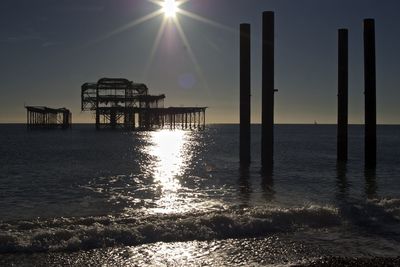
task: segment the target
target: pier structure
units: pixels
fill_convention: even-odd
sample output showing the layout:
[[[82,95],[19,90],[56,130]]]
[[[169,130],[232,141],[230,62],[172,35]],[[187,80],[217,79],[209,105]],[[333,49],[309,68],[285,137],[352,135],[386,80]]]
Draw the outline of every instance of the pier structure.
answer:
[[[250,145],[251,143],[251,130],[250,132],[251,124],[251,35],[251,28],[250,24],[241,24],[240,27],[240,146],[239,150],[240,158],[240,162],[243,167],[246,167],[250,165],[251,157]]]
[[[346,162],[348,158],[348,29],[339,29],[338,32],[338,107],[337,130],[337,162]]]
[[[375,39],[375,23],[374,19],[364,19],[364,61],[365,99],[365,166],[368,168],[375,168],[376,164],[377,142],[377,137],[376,133],[377,129],[376,122],[376,62]]]
[[[174,129],[205,129],[205,117],[206,107],[171,107],[165,108],[164,103],[165,95],[150,95],[147,86],[141,83],[135,83],[126,79],[114,78],[104,78],[95,83],[86,83],[82,85],[81,92],[81,110],[94,112],[95,117],[96,129],[103,129],[103,128],[145,131],[165,128]]]
[[[268,170],[273,168],[274,140],[274,94],[276,91],[274,85],[274,60],[275,62],[274,53],[275,30],[274,27],[274,12],[270,11],[263,12],[262,49],[262,129],[261,152],[261,161],[263,170]]]
[[[72,121],[72,113],[68,109],[64,108],[51,108],[43,106],[26,106],[27,114],[27,125],[28,129],[46,129],[57,128],[66,129],[71,127]]]

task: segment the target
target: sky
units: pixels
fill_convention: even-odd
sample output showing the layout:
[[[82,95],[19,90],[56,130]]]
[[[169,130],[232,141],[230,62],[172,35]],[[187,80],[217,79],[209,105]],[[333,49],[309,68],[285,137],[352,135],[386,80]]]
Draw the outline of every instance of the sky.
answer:
[[[190,0],[179,7],[186,12],[176,15],[180,27],[172,19],[166,20],[165,27],[160,31],[165,16],[161,14],[145,21],[140,19],[160,9],[159,5],[147,0],[0,0],[0,123],[25,122],[27,116],[23,105],[43,105],[51,107],[67,107],[73,112],[73,122],[94,122],[93,116],[80,110],[80,88],[83,83],[96,81],[104,77],[123,77],[135,82],[147,84],[152,94],[166,94],[165,106],[208,106],[207,123],[238,123],[239,116],[239,23],[250,23],[252,28],[252,123],[259,123],[261,118],[261,22],[263,11],[275,11],[275,87],[280,90],[275,96],[275,123],[336,123],[337,105],[337,29],[349,28],[349,123],[360,124],[364,123],[363,32],[363,18],[372,18],[376,19],[377,97],[378,124],[399,124],[400,75],[400,1],[394,0]]]

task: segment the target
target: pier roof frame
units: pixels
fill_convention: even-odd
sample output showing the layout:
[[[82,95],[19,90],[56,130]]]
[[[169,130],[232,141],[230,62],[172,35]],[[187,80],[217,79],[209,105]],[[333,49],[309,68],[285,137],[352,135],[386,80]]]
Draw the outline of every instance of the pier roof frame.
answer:
[[[54,114],[63,113],[71,113],[70,110],[69,110],[65,108],[51,108],[44,106],[25,106],[26,109],[31,112],[44,113],[50,113]]]

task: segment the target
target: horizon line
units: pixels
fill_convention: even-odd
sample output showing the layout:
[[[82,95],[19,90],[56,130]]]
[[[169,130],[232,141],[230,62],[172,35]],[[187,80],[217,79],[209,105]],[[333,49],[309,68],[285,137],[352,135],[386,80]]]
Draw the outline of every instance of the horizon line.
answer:
[[[337,126],[337,123],[316,123],[318,124],[312,123],[304,123],[298,122],[300,123],[274,123],[274,125],[317,125],[315,126],[322,125],[330,126],[334,125]],[[235,123],[231,122],[215,122],[211,123],[206,123],[206,125],[240,125],[240,123],[239,122]],[[0,122],[0,125],[26,125],[26,122]],[[377,123],[377,125],[384,126],[400,126],[400,123]],[[75,122],[77,123],[72,123],[72,125],[95,125],[94,123],[90,122]],[[352,126],[352,125],[356,126],[362,126],[366,124],[362,123],[350,123],[347,125]],[[263,125],[260,123],[251,123],[251,125]]]

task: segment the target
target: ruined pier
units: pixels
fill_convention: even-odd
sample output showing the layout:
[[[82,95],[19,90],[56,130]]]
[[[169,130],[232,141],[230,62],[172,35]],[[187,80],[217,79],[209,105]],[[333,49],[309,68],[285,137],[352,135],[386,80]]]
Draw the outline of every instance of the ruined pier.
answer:
[[[43,106],[26,106],[27,114],[27,125],[28,129],[44,129],[59,128],[66,129],[71,127],[72,121],[72,113],[68,109],[64,108],[51,108]]]
[[[169,129],[196,129],[203,130],[205,127],[206,119],[205,117],[206,107],[171,107],[165,108],[164,103],[165,95],[150,95],[147,86],[141,83],[135,83],[126,79],[114,78],[104,78],[95,83],[86,83],[81,86],[81,110],[93,112],[95,116],[96,129],[122,129],[136,131],[146,131],[166,128]]]

